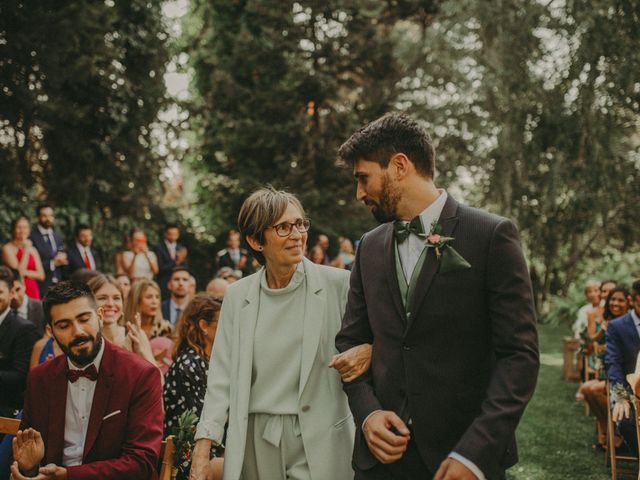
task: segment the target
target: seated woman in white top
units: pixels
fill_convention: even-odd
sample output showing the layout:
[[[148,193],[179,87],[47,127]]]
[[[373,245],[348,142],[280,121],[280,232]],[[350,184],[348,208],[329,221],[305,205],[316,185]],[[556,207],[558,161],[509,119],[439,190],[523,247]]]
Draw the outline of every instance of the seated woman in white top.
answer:
[[[334,341],[344,312],[349,284],[349,273],[343,270],[314,264],[303,256],[309,223],[296,196],[271,188],[264,188],[255,192],[244,202],[239,215],[239,230],[263,268],[229,286],[226,292],[212,354],[203,409],[197,432],[190,479],[206,479],[211,444],[221,443],[228,419],[223,479],[227,480],[288,479],[296,480],[353,478],[351,463],[355,427],[341,383],[341,373],[328,367],[336,352]],[[368,358],[370,353],[369,346],[354,347]]]

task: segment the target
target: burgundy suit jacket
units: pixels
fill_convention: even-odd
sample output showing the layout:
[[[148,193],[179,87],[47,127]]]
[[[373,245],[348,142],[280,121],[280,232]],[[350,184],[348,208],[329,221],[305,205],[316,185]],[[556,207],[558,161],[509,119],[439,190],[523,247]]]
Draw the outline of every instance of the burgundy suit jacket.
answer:
[[[105,341],[105,346],[97,380],[85,443],[82,465],[67,467],[69,480],[107,478],[112,480],[137,479],[157,479],[157,465],[162,441],[163,423],[161,376],[157,368],[139,357]],[[54,463],[61,466],[64,446],[65,412],[68,381],[66,375],[68,369],[67,356],[61,355],[35,368],[29,373],[21,429],[31,427],[41,432],[45,445],[45,457],[42,464]]]

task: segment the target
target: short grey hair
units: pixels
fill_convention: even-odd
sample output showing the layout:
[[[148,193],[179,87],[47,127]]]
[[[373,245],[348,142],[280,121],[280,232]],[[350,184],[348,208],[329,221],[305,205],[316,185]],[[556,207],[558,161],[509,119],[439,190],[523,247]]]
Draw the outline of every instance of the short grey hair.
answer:
[[[277,190],[273,187],[269,185],[256,190],[242,204],[238,218],[238,227],[243,239],[247,244],[253,256],[257,259],[260,264],[265,265],[265,258],[262,252],[254,250],[246,240],[249,236],[253,238],[262,245],[264,242],[264,231],[275,224],[285,212],[289,204],[294,206],[299,209],[304,218],[305,213],[301,203],[296,196],[283,190]]]

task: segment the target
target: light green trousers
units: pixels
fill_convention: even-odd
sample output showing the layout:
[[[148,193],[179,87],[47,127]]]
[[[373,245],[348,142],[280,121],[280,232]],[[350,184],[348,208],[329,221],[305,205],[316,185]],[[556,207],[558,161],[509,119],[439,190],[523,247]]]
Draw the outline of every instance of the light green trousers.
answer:
[[[309,468],[305,454],[299,423],[297,415],[251,414],[248,420],[247,437],[241,480],[311,480]]]

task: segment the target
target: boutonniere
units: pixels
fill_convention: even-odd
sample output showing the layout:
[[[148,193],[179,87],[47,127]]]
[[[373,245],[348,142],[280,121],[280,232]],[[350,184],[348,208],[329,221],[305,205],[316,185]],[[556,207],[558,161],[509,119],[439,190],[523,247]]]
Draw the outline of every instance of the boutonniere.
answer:
[[[427,248],[434,248],[438,260],[441,264],[440,269],[441,274],[456,270],[471,268],[471,266],[450,244],[456,237],[442,236],[442,228],[440,224],[434,221],[431,227],[431,232],[426,237],[425,244]]]

